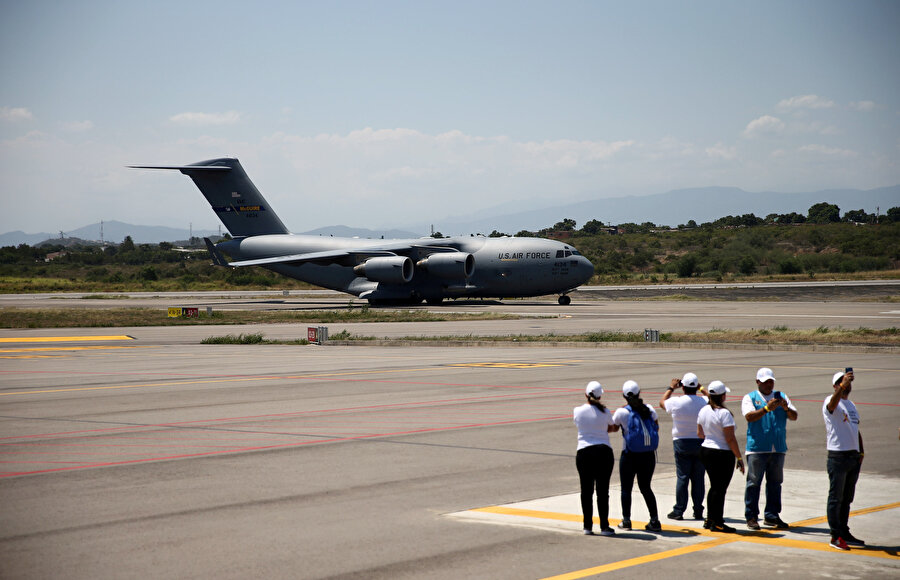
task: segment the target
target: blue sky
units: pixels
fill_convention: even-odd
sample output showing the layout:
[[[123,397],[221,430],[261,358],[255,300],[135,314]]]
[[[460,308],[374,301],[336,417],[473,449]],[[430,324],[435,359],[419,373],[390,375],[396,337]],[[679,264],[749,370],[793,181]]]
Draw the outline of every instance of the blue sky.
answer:
[[[528,208],[573,200],[659,193],[678,188],[718,185],[791,192],[836,188],[876,188],[900,182],[900,1],[489,2],[139,2],[133,1],[4,2],[0,8],[0,187],[4,203],[0,231],[60,231],[104,220],[198,228],[217,228],[217,219],[186,176],[125,169],[128,164],[183,164],[219,156],[237,156],[283,220],[295,232],[333,223],[372,228],[427,223],[489,207]]]

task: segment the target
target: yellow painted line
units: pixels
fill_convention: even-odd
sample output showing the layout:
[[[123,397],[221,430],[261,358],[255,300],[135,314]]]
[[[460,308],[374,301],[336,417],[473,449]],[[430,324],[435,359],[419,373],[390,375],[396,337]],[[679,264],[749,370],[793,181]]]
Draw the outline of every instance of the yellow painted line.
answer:
[[[542,511],[516,508],[512,508],[501,506],[492,506],[490,507],[476,508],[468,511],[505,515],[509,515],[542,519],[576,522],[582,522],[582,515]]]
[[[695,552],[737,541],[730,538],[718,538],[704,542],[648,555],[620,561],[604,565],[546,578],[543,580],[573,580],[601,574],[665,559]]]
[[[510,363],[487,362],[483,363],[452,363],[445,366],[451,367],[463,367],[486,368],[504,368],[527,369],[546,367],[552,367],[565,366],[561,364],[545,363]]]
[[[118,349],[159,348],[151,346],[119,346],[112,345],[108,346],[77,346],[55,347],[38,347],[24,348],[0,349],[0,353],[14,353],[37,352],[69,351],[86,350],[109,350]]]
[[[553,580],[585,577],[692,552],[698,550],[734,542],[743,542],[782,547],[787,547],[833,553],[838,553],[827,542],[799,540],[784,537],[779,530],[777,535],[769,535],[769,531],[734,534],[724,534],[707,530],[665,525],[663,531],[689,533],[718,539],[687,547],[619,562],[553,577]],[[580,523],[583,517],[578,514],[563,513],[498,506],[491,506],[469,510],[476,512]],[[867,547],[851,547],[850,553],[865,556],[900,561],[900,556],[879,548]],[[850,517],[894,509],[900,507],[900,502],[865,508],[851,512]],[[820,517],[792,523],[792,528],[824,522],[827,518]],[[609,523],[613,525],[619,522],[611,518]],[[599,519],[595,516],[594,522],[599,524]]]
[[[58,337],[40,337],[0,338],[0,343],[30,343],[53,342],[74,342],[97,341],[130,340],[135,340],[134,338],[126,335],[117,335],[113,336],[80,336]]]
[[[899,502],[855,510],[850,512],[850,517],[883,511],[900,507],[900,502]],[[793,527],[803,527],[827,522],[827,515],[806,520],[795,522],[790,525]]]

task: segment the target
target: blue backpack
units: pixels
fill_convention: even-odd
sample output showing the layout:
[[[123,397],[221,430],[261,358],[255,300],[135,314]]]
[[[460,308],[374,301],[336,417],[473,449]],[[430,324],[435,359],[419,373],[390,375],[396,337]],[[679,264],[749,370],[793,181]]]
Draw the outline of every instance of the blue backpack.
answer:
[[[629,411],[629,415],[626,432],[624,438],[626,450],[632,452],[644,452],[656,450],[658,446],[658,427],[651,417],[643,420],[639,414],[632,409],[630,405],[625,406]]]

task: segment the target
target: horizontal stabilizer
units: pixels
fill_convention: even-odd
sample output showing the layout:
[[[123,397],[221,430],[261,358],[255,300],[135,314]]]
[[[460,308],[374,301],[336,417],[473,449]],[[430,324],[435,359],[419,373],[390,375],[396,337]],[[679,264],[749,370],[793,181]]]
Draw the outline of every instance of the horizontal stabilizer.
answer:
[[[204,241],[210,254],[211,258],[215,266],[228,266],[229,264],[222,254],[209,238],[203,237]]]
[[[195,166],[191,165],[185,166],[142,166],[134,165],[132,166],[127,166],[128,168],[149,169],[154,169],[177,170],[181,171],[184,173],[191,171],[208,171],[212,172],[223,171],[230,171],[232,167],[222,166]]]

